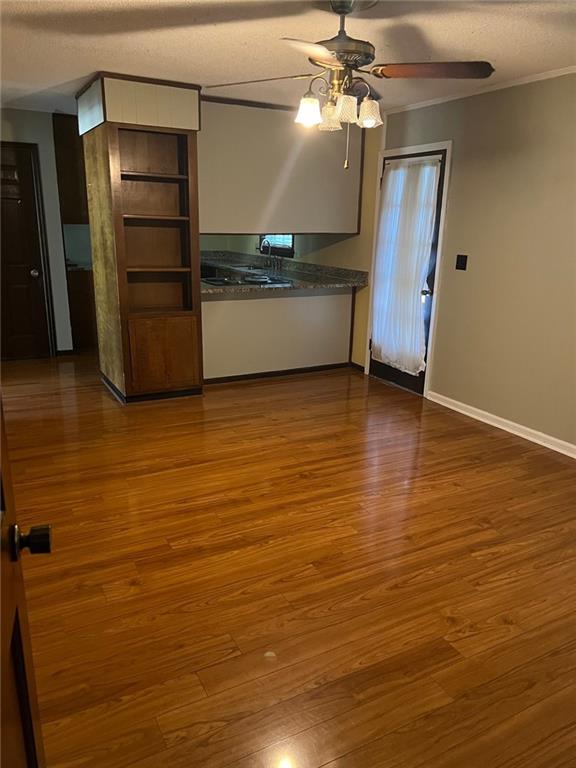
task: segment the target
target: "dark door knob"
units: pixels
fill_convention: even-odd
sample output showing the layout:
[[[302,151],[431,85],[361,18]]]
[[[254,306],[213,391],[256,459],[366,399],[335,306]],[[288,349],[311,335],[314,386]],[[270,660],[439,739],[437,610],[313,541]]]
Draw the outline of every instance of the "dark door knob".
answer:
[[[49,554],[51,551],[51,525],[44,525],[32,526],[27,534],[23,534],[20,530],[18,525],[14,524],[10,529],[10,547],[12,560],[15,561],[19,559],[20,552],[25,549],[29,550],[30,554]]]

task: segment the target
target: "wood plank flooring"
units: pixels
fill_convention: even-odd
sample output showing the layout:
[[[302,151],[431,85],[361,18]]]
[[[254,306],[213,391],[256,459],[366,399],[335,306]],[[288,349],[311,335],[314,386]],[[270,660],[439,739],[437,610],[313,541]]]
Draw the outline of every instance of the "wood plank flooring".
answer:
[[[54,523],[54,552],[49,558],[25,557],[25,574],[45,740],[51,768],[574,768],[576,739],[576,464],[567,458],[346,369],[209,387],[203,397],[119,406],[100,385],[91,359],[68,358],[5,365],[3,390],[21,523]]]

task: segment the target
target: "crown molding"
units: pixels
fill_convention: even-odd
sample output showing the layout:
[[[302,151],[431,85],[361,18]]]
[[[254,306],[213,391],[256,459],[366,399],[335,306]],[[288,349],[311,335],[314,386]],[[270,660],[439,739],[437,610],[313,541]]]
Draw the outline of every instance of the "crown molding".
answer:
[[[463,94],[438,98],[383,110],[383,114],[388,115],[424,108],[447,102],[470,98],[486,93],[509,88],[530,83],[559,77],[570,74],[576,74],[576,64],[565,68],[553,70],[528,76],[514,80],[483,87],[470,94]]]

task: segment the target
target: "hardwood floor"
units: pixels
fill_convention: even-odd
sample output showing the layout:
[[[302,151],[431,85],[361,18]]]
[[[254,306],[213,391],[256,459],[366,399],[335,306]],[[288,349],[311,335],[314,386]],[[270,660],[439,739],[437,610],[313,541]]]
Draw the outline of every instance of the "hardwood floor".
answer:
[[[576,465],[574,461],[348,370],[207,387],[206,396],[121,406],[100,386],[91,360],[63,358],[53,361],[15,363],[4,366],[4,399],[20,522],[54,524],[54,553],[48,558],[23,558],[46,749],[50,768],[458,768],[564,768],[576,766]]]

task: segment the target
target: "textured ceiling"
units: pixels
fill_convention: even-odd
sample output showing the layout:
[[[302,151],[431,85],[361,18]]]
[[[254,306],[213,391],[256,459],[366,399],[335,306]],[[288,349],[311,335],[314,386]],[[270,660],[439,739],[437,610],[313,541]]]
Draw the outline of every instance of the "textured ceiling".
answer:
[[[198,83],[202,85],[312,71],[312,67],[300,53],[279,40],[284,36],[320,41],[337,33],[338,18],[325,10],[325,3],[308,0],[284,0],[277,2],[224,0],[220,2],[195,0],[4,0],[2,4],[2,101],[6,106],[75,112],[74,93],[93,72],[100,70]],[[576,2],[510,2],[500,1],[460,2],[456,0],[412,2],[381,0],[348,18],[347,29],[352,36],[369,40],[377,47],[376,63],[460,59],[489,59],[497,70],[489,81],[375,81],[386,109],[441,97],[471,93],[484,87],[576,64]],[[295,105],[305,86],[297,81],[222,88],[209,92],[216,95]]]

